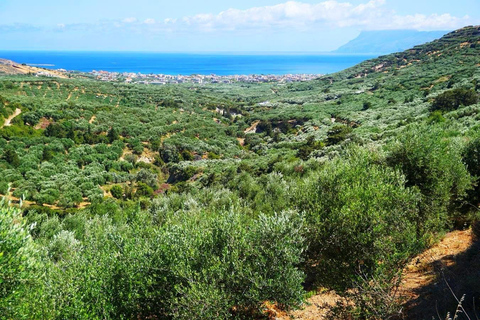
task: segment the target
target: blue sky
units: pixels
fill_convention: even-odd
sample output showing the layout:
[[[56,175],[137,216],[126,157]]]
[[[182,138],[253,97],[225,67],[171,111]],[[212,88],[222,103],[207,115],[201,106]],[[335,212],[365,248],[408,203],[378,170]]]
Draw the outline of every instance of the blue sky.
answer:
[[[213,51],[331,51],[354,38],[363,30],[413,29],[420,30],[452,30],[470,24],[480,24],[480,0],[331,0],[323,1],[239,0],[231,1],[209,0],[200,1],[184,0],[41,0],[0,0],[0,50],[69,50],[190,52]]]

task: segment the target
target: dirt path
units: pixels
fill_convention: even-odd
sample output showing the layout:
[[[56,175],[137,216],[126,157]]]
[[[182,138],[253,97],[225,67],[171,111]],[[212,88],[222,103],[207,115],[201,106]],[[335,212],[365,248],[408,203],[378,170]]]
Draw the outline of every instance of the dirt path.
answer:
[[[408,264],[404,270],[404,274],[400,289],[402,295],[409,299],[415,299],[419,297],[419,289],[430,284],[437,279],[437,275],[435,265],[440,265],[443,267],[449,267],[455,264],[455,256],[466,251],[473,244],[472,233],[470,229],[465,231],[456,231],[448,233],[440,242],[416,257]]]
[[[11,126],[11,122],[16,116],[20,115],[22,111],[20,110],[22,109],[17,108],[14,113],[15,114],[13,114],[9,117],[6,119],[5,118],[4,126],[3,124],[2,128],[5,127]]]
[[[399,290],[400,295],[406,302],[403,309],[408,317],[404,319],[426,319],[436,315],[436,304],[443,307],[439,314],[445,316],[447,312],[455,312],[456,301],[442,277],[447,277],[450,285],[459,297],[467,293],[467,299],[472,299],[464,283],[471,284],[472,279],[478,278],[480,259],[480,251],[475,246],[473,233],[470,229],[464,231],[454,231],[447,234],[441,241],[411,260],[404,269],[403,278]],[[311,297],[302,309],[287,312],[280,310],[274,305],[266,305],[268,315],[270,319],[281,320],[320,320],[327,319],[327,312],[342,298],[332,291],[327,291]],[[471,305],[467,312],[473,312]]]
[[[307,302],[303,308],[301,309],[288,312],[282,311],[268,305],[267,306],[270,319],[281,320],[328,320],[327,315],[331,308],[335,306],[337,302],[342,298],[333,291],[327,291],[313,296],[307,300]]]
[[[34,205],[36,205],[36,203],[32,201],[25,200],[21,200],[21,199],[14,196],[13,195],[13,189],[8,195],[0,194],[0,199],[5,198],[6,198],[6,200],[15,204],[20,204],[21,201],[22,203],[22,207],[26,207]],[[84,201],[80,203],[79,204],[76,208],[79,209],[83,209],[87,207],[91,204],[88,200],[87,198],[83,198]],[[56,210],[61,210],[62,208],[56,205],[58,202],[57,203],[52,205],[44,203],[40,206],[51,208],[49,209]]]
[[[252,126],[248,128],[243,132],[246,134],[251,133],[255,133],[257,127],[260,122],[261,121],[256,121],[251,125]]]
[[[13,191],[11,191],[8,195],[4,194],[0,194],[0,199],[5,198],[7,201],[12,202],[17,204],[20,203],[20,198],[18,198],[13,196]],[[25,205],[33,205],[34,203],[35,202],[24,200],[22,200],[22,204]]]
[[[77,88],[76,86],[73,91],[70,92],[66,100],[67,101],[69,101],[72,97],[73,93],[79,90],[78,86]]]
[[[237,138],[237,140],[241,146],[244,146],[245,142],[245,139],[243,138]]]
[[[475,312],[480,315],[480,241],[476,240],[472,230],[456,231],[448,233],[441,242],[411,260],[405,269],[399,293],[408,301],[404,304],[404,311],[407,319],[432,319],[432,317],[446,319],[447,312],[453,315],[458,304],[457,300],[466,295],[463,304],[466,314],[461,314],[457,319],[475,319]]]

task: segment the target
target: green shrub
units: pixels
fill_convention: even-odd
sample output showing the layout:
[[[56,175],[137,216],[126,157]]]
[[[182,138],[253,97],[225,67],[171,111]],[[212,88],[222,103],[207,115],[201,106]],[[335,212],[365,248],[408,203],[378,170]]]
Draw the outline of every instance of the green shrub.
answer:
[[[473,207],[480,208],[480,137],[477,136],[467,143],[465,148],[462,153],[463,161],[468,171],[475,179],[475,185],[473,189],[468,192],[468,202],[466,206],[470,209]]]
[[[437,111],[432,112],[429,116],[427,120],[428,125],[429,124],[440,123],[445,122],[445,118],[443,116],[441,111],[437,110]]]
[[[35,299],[34,295],[40,286],[40,274],[38,273],[41,263],[38,249],[31,237],[25,220],[23,219],[19,210],[8,206],[3,198],[0,202],[0,319],[36,318],[35,313],[41,310],[35,310],[38,301],[29,301],[29,299]]]
[[[119,199],[123,198],[123,189],[122,187],[118,185],[114,185],[110,190],[111,193],[114,198]]]
[[[364,102],[362,107],[362,111],[365,111],[371,108],[372,108],[372,103],[368,101],[366,102]]]
[[[480,178],[480,137],[477,136],[468,142],[463,151],[463,160],[470,174],[476,178]]]
[[[18,167],[20,164],[20,160],[17,153],[14,149],[10,148],[7,148],[4,152],[2,156],[2,160],[3,159],[8,163],[14,167]]]
[[[145,169],[141,169],[135,176],[135,180],[146,184],[152,188],[157,188],[157,178],[158,178],[157,174]]]
[[[337,125],[328,131],[327,136],[327,144],[330,145],[334,145],[344,141],[353,130],[351,127],[344,125]]]
[[[60,196],[59,203],[59,205],[66,208],[70,208],[76,206],[78,206],[83,200],[82,196],[82,192],[76,187],[72,187],[65,190],[63,192]]]
[[[0,181],[0,194],[5,195],[6,195],[9,189],[9,187],[8,182],[4,181]]]
[[[244,312],[258,312],[261,304],[267,300],[275,301],[286,306],[295,306],[301,302],[303,293],[302,285],[303,273],[297,269],[304,246],[302,235],[303,223],[301,217],[293,212],[279,214],[271,217],[261,216],[255,220],[250,220],[241,214],[223,212],[216,214],[207,214],[203,212],[189,212],[170,220],[167,215],[164,227],[154,227],[142,212],[127,224],[116,227],[108,217],[98,217],[86,222],[84,240],[78,242],[71,232],[61,232],[52,238],[48,247],[52,263],[48,272],[50,289],[46,294],[48,301],[55,301],[55,307],[51,311],[50,318],[102,319],[127,319],[153,317],[165,319],[221,319],[245,316]]]
[[[136,196],[139,197],[143,196],[146,197],[152,197],[153,195],[154,190],[149,186],[146,184],[142,182],[138,182],[137,185],[137,189],[135,193]]]
[[[312,152],[316,150],[318,150],[324,147],[324,143],[316,141],[314,136],[310,136],[303,145],[299,147],[297,153],[297,157],[298,157],[303,160],[307,160]]]
[[[361,150],[351,150],[348,157],[337,159],[326,164],[324,168],[298,185],[296,193],[298,209],[306,212],[308,230],[307,235],[307,266],[315,266],[309,271],[317,284],[342,289],[349,288],[361,274],[369,278],[383,272],[392,276],[396,266],[410,255],[416,242],[414,219],[417,213],[418,192],[404,188],[405,178],[397,171],[381,165],[377,154]]]
[[[419,210],[416,220],[417,235],[425,235],[442,230],[448,225],[448,215],[454,212],[454,207],[465,195],[467,190],[471,188],[472,179],[462,162],[461,149],[457,144],[444,137],[445,131],[442,127],[423,126],[414,128],[410,128],[399,137],[399,141],[391,149],[387,161],[393,167],[402,171],[406,178],[406,186],[418,190],[422,196],[418,206]]]
[[[478,96],[475,90],[462,88],[457,89],[449,90],[437,96],[429,109],[432,111],[440,110],[441,111],[452,111],[458,109],[461,105],[466,106],[476,104],[478,100]]]
[[[213,152],[208,152],[207,155],[208,155],[208,159],[220,159],[221,157],[215,153]]]
[[[161,149],[159,150],[159,154],[164,163],[168,163],[172,163],[170,162],[176,163],[180,161],[180,155],[176,146],[172,145],[163,145]]]
[[[117,129],[113,127],[112,127],[108,130],[107,134],[107,138],[110,143],[112,143],[117,140],[119,139],[119,134]]]

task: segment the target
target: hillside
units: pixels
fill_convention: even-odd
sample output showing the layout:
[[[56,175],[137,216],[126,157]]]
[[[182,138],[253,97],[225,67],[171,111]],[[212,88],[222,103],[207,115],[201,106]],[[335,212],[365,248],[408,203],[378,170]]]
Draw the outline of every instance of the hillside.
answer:
[[[448,65],[453,61],[457,61],[464,66],[459,66],[460,70],[462,68],[476,69],[476,57],[480,36],[480,31],[478,26],[474,27],[466,27],[447,34],[441,38],[432,42],[416,46],[402,52],[390,54],[373,59],[341,72],[337,75],[359,77],[365,76],[371,72],[385,72],[398,70],[406,68],[405,73],[409,71],[407,67],[420,68],[417,73],[423,78],[429,75],[425,73],[430,65],[445,70],[449,68],[456,69]],[[353,71],[353,75],[348,73]]]
[[[55,77],[64,78],[68,77],[62,72],[57,71],[59,70],[54,70],[48,69],[29,66],[24,64],[20,64],[12,61],[4,59],[0,59],[0,75],[35,75],[39,73],[42,75],[50,75]]]
[[[0,192],[12,204],[0,203],[0,234],[9,240],[0,242],[0,313],[10,319],[248,319],[265,317],[270,305],[283,311],[298,308],[318,292],[336,292],[330,301],[348,302],[332,309],[332,319],[359,319],[412,318],[396,295],[410,260],[439,241],[442,235],[457,228],[465,229],[479,219],[480,133],[480,26],[462,28],[430,43],[368,61],[338,73],[303,83],[135,85],[73,77],[66,79],[20,74],[0,76]],[[419,299],[425,298],[425,319],[430,319],[433,301],[419,288]],[[457,287],[470,300],[478,295],[469,285]]]

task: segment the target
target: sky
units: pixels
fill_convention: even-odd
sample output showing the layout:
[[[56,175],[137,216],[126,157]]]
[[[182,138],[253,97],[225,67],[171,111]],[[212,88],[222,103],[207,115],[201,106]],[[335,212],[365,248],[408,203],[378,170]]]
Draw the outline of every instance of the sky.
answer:
[[[22,0],[0,0],[0,50],[105,51],[207,52],[322,52],[334,50],[359,35],[360,31],[379,30],[394,30],[449,31],[468,25],[480,25],[480,0],[316,0],[289,1],[275,0],[206,0],[200,1],[186,0]]]

